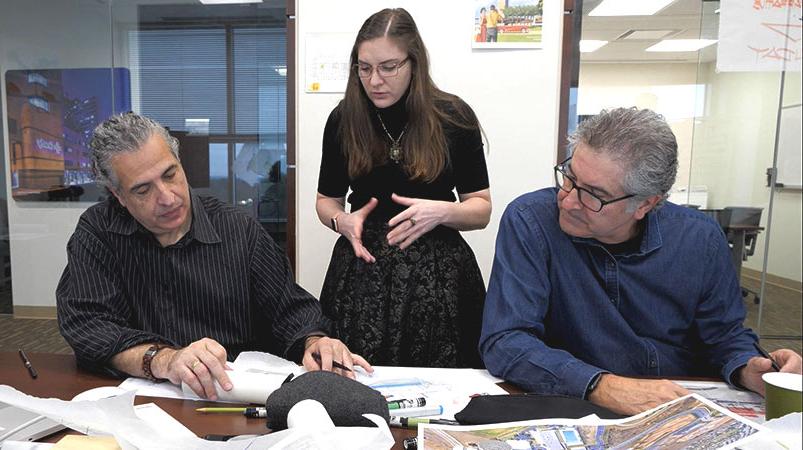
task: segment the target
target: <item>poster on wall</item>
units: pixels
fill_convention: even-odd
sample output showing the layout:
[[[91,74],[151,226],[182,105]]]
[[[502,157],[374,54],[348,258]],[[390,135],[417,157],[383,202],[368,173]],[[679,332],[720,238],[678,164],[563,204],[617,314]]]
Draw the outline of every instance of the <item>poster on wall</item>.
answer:
[[[58,201],[97,200],[97,191],[91,169],[89,145],[94,127],[110,115],[131,110],[129,71],[124,68],[88,68],[84,69],[45,69],[9,70],[5,72],[9,139],[10,178],[13,198],[18,201]]]
[[[801,1],[754,0],[752,1],[734,1],[722,2],[720,7],[719,38],[717,60],[717,70],[722,72],[737,71],[801,71],[801,58],[803,58],[803,27],[801,11]]]
[[[346,86],[350,69],[349,64],[350,54],[355,38],[355,33],[308,33],[305,37],[305,92],[312,93],[344,93]]]
[[[543,0],[472,0],[474,31],[472,37],[472,47],[480,49],[530,48],[542,48],[542,34]]]

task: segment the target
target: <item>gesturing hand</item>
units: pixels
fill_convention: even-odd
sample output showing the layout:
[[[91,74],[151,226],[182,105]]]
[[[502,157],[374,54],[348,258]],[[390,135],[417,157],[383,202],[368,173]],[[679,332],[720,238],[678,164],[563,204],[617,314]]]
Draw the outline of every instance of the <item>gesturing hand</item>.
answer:
[[[349,378],[355,378],[353,371],[349,371],[334,367],[332,362],[336,362],[347,368],[351,368],[356,364],[364,369],[369,373],[373,372],[373,368],[365,359],[358,355],[351,353],[345,344],[339,340],[326,337],[315,336],[307,338],[305,345],[305,350],[302,362],[305,368],[310,371],[321,370],[330,371]]]
[[[621,377],[611,374],[603,374],[598,386],[589,396],[589,400],[593,403],[620,414],[631,415],[637,414],[677,398],[690,394],[686,389],[668,380],[650,380]]]
[[[392,230],[387,234],[388,244],[393,245],[398,245],[400,249],[405,249],[422,236],[433,229],[444,221],[449,209],[453,204],[449,202],[405,197],[392,193],[392,201],[409,207],[392,218],[388,223]]]
[[[214,385],[215,379],[225,391],[231,390],[233,386],[226,373],[226,351],[224,347],[214,340],[209,338],[203,338],[182,349],[164,349],[159,352],[153,362],[153,373],[158,378],[165,378],[178,385],[184,382],[201,398],[207,398],[213,401],[217,399],[216,389]]]
[[[362,208],[349,214],[343,214],[338,217],[338,232],[349,240],[353,248],[355,256],[363,260],[368,263],[373,263],[376,261],[369,251],[364,247],[361,239],[364,223],[368,216],[378,204],[377,198],[372,198]]]

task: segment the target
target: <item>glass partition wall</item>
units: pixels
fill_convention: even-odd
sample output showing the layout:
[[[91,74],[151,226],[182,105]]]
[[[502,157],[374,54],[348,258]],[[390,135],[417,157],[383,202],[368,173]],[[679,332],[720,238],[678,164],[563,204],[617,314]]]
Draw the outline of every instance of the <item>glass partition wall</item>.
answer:
[[[719,220],[730,243],[748,313],[746,323],[759,333],[769,348],[789,347],[801,352],[801,281],[803,245],[801,241],[800,128],[801,82],[800,72],[719,70],[717,65],[720,22],[720,3],[716,1],[688,0],[665,1],[666,6],[651,15],[627,16],[598,16],[594,11],[602,0],[584,0],[583,9],[577,106],[579,120],[604,108],[631,106],[650,108],[665,116],[678,138],[680,161],[677,181],[669,198],[673,202],[700,209]],[[697,47],[669,48],[665,46],[681,43]]]
[[[88,145],[94,126],[114,112],[135,111],[163,123],[180,142],[180,156],[192,189],[203,195],[210,195],[237,206],[259,221],[279,244],[286,248],[287,232],[295,226],[287,211],[292,185],[288,185],[287,106],[287,26],[285,1],[272,0],[254,4],[207,5],[195,0],[6,0],[0,3],[0,81],[2,96],[0,143],[3,150],[0,201],[0,312],[35,317],[38,306],[52,311],[53,293],[65,262],[65,247],[82,211],[106,195],[93,184],[88,156]]]

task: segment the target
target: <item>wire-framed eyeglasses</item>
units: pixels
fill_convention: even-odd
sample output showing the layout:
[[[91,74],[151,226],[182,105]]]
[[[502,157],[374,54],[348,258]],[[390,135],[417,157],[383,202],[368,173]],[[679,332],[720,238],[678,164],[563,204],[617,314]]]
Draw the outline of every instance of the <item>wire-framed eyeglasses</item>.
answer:
[[[569,193],[573,190],[577,190],[579,202],[585,207],[595,212],[599,212],[606,205],[634,197],[636,194],[630,194],[609,200],[603,200],[587,189],[577,186],[576,179],[568,174],[569,162],[573,158],[569,157],[554,167],[556,186],[565,192]]]
[[[409,56],[400,61],[388,63],[383,63],[376,66],[376,70],[380,77],[385,78],[397,76],[400,68],[409,61]],[[359,63],[353,65],[354,70],[355,70],[360,78],[366,79],[371,77],[374,71],[374,65]]]

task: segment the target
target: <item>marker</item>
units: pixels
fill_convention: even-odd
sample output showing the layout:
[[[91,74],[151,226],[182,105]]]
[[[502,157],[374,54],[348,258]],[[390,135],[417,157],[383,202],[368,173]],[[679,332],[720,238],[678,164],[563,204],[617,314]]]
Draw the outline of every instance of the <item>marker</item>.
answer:
[[[770,360],[771,361],[772,369],[778,372],[780,372],[780,368],[775,360],[764,348],[760,346],[758,342],[757,341],[753,343],[755,344],[754,345],[757,350],[761,355],[763,357]]]
[[[262,407],[206,407],[196,409],[196,412],[207,413],[239,413],[251,418],[263,418],[267,417],[266,408]]]
[[[244,415],[249,418],[267,418],[267,412],[265,407],[250,407],[245,409]]]
[[[391,416],[419,417],[432,416],[437,416],[443,414],[443,407],[439,405],[437,406],[428,406],[417,408],[409,408],[398,410],[389,410]]]
[[[426,405],[426,398],[421,397],[416,399],[401,399],[393,401],[388,401],[388,406],[389,410],[404,409],[410,408],[421,407]]]
[[[32,379],[36,379],[38,376],[38,374],[25,353],[22,349],[18,349],[18,352],[21,359],[28,372]]]
[[[460,423],[453,420],[412,417],[408,418],[409,417],[390,416],[390,426],[402,428],[416,428],[418,424],[428,424],[451,425],[460,425]]]
[[[353,370],[352,369],[346,366],[341,363],[334,360],[332,362],[332,366],[335,368],[351,372]],[[322,365],[322,360],[320,354],[317,353],[313,353],[311,354],[313,358],[317,363]]]

